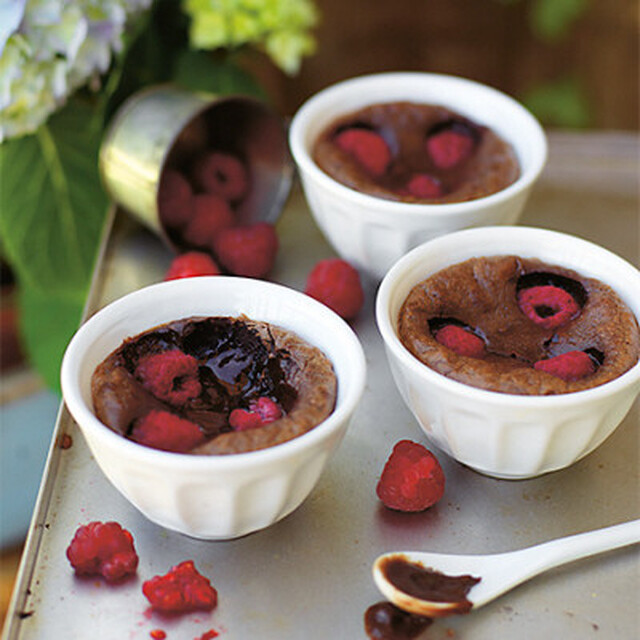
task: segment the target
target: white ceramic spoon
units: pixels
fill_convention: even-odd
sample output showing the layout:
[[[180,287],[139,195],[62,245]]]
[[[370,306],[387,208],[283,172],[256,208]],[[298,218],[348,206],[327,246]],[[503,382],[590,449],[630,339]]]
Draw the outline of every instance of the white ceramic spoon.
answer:
[[[387,578],[382,568],[389,557],[401,558],[427,569],[450,576],[469,575],[482,579],[472,587],[466,596],[473,610],[493,600],[510,589],[547,570],[581,558],[640,542],[640,519],[630,522],[554,540],[531,547],[510,552],[488,555],[459,555],[419,552],[394,552],[380,555],[373,564],[373,575],[375,583],[384,596],[398,607],[408,612],[431,617],[443,617],[459,611],[459,603],[430,601],[407,594],[395,587]]]

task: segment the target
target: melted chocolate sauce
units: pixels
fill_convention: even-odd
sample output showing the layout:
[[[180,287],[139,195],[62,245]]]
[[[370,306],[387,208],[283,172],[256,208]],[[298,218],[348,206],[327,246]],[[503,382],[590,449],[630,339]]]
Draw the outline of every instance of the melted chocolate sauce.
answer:
[[[202,388],[201,394],[180,409],[185,417],[201,425],[206,435],[210,437],[229,430],[227,417],[233,409],[245,406],[249,399],[264,396],[273,398],[286,413],[296,401],[297,391],[287,382],[286,371],[288,353],[281,350],[240,319],[225,317],[184,319],[166,324],[128,340],[108,358],[115,368],[121,367],[130,374],[120,389],[120,394],[108,403],[109,422],[125,435],[129,432],[135,419],[158,403],[146,393],[135,378],[136,368],[141,359],[148,355],[178,348],[199,361],[199,378]],[[125,396],[133,398],[132,402],[125,401]]]
[[[389,602],[383,601],[370,606],[366,611],[364,617],[364,623],[365,631],[370,639],[375,640],[412,640],[417,637],[433,622],[431,618],[405,612]]]
[[[420,564],[409,562],[407,558],[401,554],[396,556],[391,556],[385,560],[381,568],[389,581],[396,587],[403,592],[420,599],[436,602],[453,603],[457,606],[451,612],[458,613],[467,613],[473,605],[466,597],[471,588],[482,579],[468,575],[450,576],[434,571]]]

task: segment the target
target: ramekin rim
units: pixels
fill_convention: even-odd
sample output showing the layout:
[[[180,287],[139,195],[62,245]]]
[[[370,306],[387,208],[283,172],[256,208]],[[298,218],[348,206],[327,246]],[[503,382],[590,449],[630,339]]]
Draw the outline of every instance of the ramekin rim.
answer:
[[[308,98],[300,107],[292,118],[289,130],[289,144],[293,158],[302,173],[336,195],[363,207],[374,207],[378,209],[393,209],[394,213],[401,213],[410,217],[427,215],[447,217],[458,214],[462,215],[480,206],[492,206],[526,189],[537,179],[544,168],[548,155],[548,145],[544,129],[532,113],[516,100],[507,94],[491,86],[460,76],[427,72],[383,72],[353,77],[328,86]],[[304,140],[307,121],[311,119],[314,109],[323,100],[346,87],[369,83],[382,79],[393,81],[408,80],[433,78],[470,86],[494,95],[502,100],[527,120],[534,135],[537,153],[531,164],[518,178],[514,183],[495,193],[468,201],[447,203],[415,203],[390,200],[358,191],[340,183],[320,169],[313,160]]]
[[[198,471],[242,467],[248,464],[266,464],[294,456],[301,450],[313,448],[316,444],[340,429],[357,407],[366,384],[366,360],[362,346],[357,336],[349,324],[323,304],[307,296],[303,299],[320,314],[330,319],[334,327],[341,327],[345,341],[351,347],[345,353],[344,360],[349,368],[349,382],[345,396],[337,396],[335,409],[325,420],[303,434],[283,443],[255,451],[213,456],[163,451],[135,443],[115,432],[99,420],[85,401],[76,382],[81,360],[78,351],[86,340],[93,324],[102,321],[102,312],[109,308],[111,314],[115,306],[123,306],[132,298],[151,289],[180,287],[179,280],[152,284],[127,294],[101,309],[84,322],[70,341],[63,357],[60,375],[64,402],[68,411],[82,432],[86,429],[93,435],[122,447],[127,456],[150,464],[157,463],[173,469],[188,467]],[[241,280],[251,286],[263,286],[286,291],[286,295],[301,296],[306,295],[283,284],[233,276],[202,276],[201,281],[219,281],[233,279],[235,285]],[[335,371],[340,385],[339,372]]]
[[[619,388],[624,388],[640,380],[640,359],[629,369],[614,379],[592,388],[566,393],[550,395],[530,395],[506,393],[484,389],[451,379],[429,367],[412,354],[400,341],[389,307],[393,290],[407,271],[418,262],[420,256],[434,246],[455,241],[455,236],[483,236],[504,231],[521,234],[534,234],[541,238],[554,236],[587,247],[604,255],[628,269],[640,279],[640,272],[629,262],[606,248],[574,235],[543,228],[515,225],[491,226],[461,230],[426,241],[398,259],[387,272],[381,282],[376,295],[375,308],[375,319],[384,344],[405,365],[414,372],[452,393],[488,403],[500,403],[506,407],[514,405],[525,408],[541,407],[550,408],[556,405],[571,405],[596,400],[602,396],[616,393]],[[512,255],[509,251],[491,251],[483,255]],[[454,258],[450,265],[467,258]],[[636,319],[640,323],[637,312],[631,310]],[[564,265],[568,268],[578,271],[578,267]]]

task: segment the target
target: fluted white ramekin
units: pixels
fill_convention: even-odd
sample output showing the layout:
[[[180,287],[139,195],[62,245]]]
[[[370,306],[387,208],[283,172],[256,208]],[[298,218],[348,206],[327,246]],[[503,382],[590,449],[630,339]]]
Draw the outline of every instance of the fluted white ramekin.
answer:
[[[461,463],[490,476],[515,479],[533,477],[571,465],[598,447],[620,424],[640,391],[640,362],[619,377],[605,384],[583,391],[550,396],[531,396],[500,393],[473,387],[451,379],[424,365],[405,348],[397,335],[397,320],[401,305],[413,286],[445,267],[479,256],[510,255],[539,259],[549,264],[563,266],[584,276],[597,279],[613,288],[636,316],[640,319],[640,272],[629,263],[604,248],[574,236],[537,228],[504,226],[463,230],[430,241],[411,251],[393,266],[380,285],[376,302],[376,318],[393,376],[401,395],[429,440]]]
[[[331,456],[341,442],[364,388],[366,364],[360,342],[346,322],[324,305],[293,289],[260,280],[220,276],[181,279],[150,286],[120,298],[93,315],[76,333],[65,352],[61,372],[64,402],[83,434],[98,465],[116,488],[150,520],[162,526],[194,537],[206,539],[230,539],[262,529],[280,520],[297,508],[313,489]],[[92,410],[90,380],[95,367],[127,338],[167,322],[192,316],[237,316],[241,314],[291,330],[324,352],[333,363],[339,385],[335,410],[328,418],[308,432],[292,440],[263,450],[229,455],[199,456],[162,451],[140,445],[117,434],[97,419]]]
[[[311,212],[319,227],[338,254],[375,279],[381,279],[390,266],[409,250],[431,238],[459,229],[484,225],[513,224],[518,221],[531,189],[546,162],[547,144],[544,132],[537,120],[516,100],[488,86],[460,77],[429,73],[407,72],[403,73],[383,73],[353,78],[328,87],[310,98],[295,114],[290,127],[289,142]],[[517,181],[501,191],[483,198],[465,202],[441,204],[424,204],[392,201],[362,193],[339,183],[319,168],[312,158],[312,149],[320,133],[336,119],[368,105],[396,101],[409,101],[444,106],[478,123],[489,127],[513,146],[521,167],[521,175]]]

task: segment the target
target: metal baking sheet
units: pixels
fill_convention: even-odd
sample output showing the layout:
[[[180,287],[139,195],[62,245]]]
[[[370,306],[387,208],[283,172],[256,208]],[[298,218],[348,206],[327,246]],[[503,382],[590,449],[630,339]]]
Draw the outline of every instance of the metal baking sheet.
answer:
[[[368,370],[366,391],[345,440],[306,502],[283,521],[265,530],[233,541],[204,543],[164,529],[144,519],[104,478],[63,406],[60,411],[3,638],[7,639],[149,639],[151,630],[164,629],[168,639],[195,639],[213,628],[222,640],[366,639],[362,617],[369,606],[382,600],[371,579],[371,564],[379,553],[394,550],[487,553],[506,551],[640,517],[639,440],[640,413],[638,401],[617,431],[597,450],[570,468],[528,481],[494,480],[469,470],[435,449],[447,477],[444,500],[422,514],[402,514],[386,510],[375,497],[375,484],[393,444],[403,437],[425,442],[419,428],[394,387],[372,315],[376,284],[368,281],[366,307],[353,325],[365,348]],[[476,612],[435,622],[421,637],[427,639],[495,640],[499,638],[632,639],[640,633],[637,595],[640,591],[640,554],[636,546],[580,561],[537,577]],[[550,162],[528,205],[522,223],[570,232],[590,239],[637,263],[638,214],[637,137],[620,136],[581,136],[552,134]],[[160,280],[172,256],[162,242],[120,212],[114,216],[89,300],[88,314],[132,289]],[[116,520],[133,533],[140,560],[137,578],[118,586],[75,578],[64,553],[77,527],[93,520]],[[219,591],[219,606],[212,612],[165,618],[151,612],[140,588],[143,581],[189,558]],[[278,224],[282,247],[272,279],[302,290],[308,272],[318,259],[333,255],[311,218],[301,192],[296,187]],[[70,448],[60,447],[66,434],[72,439]]]

